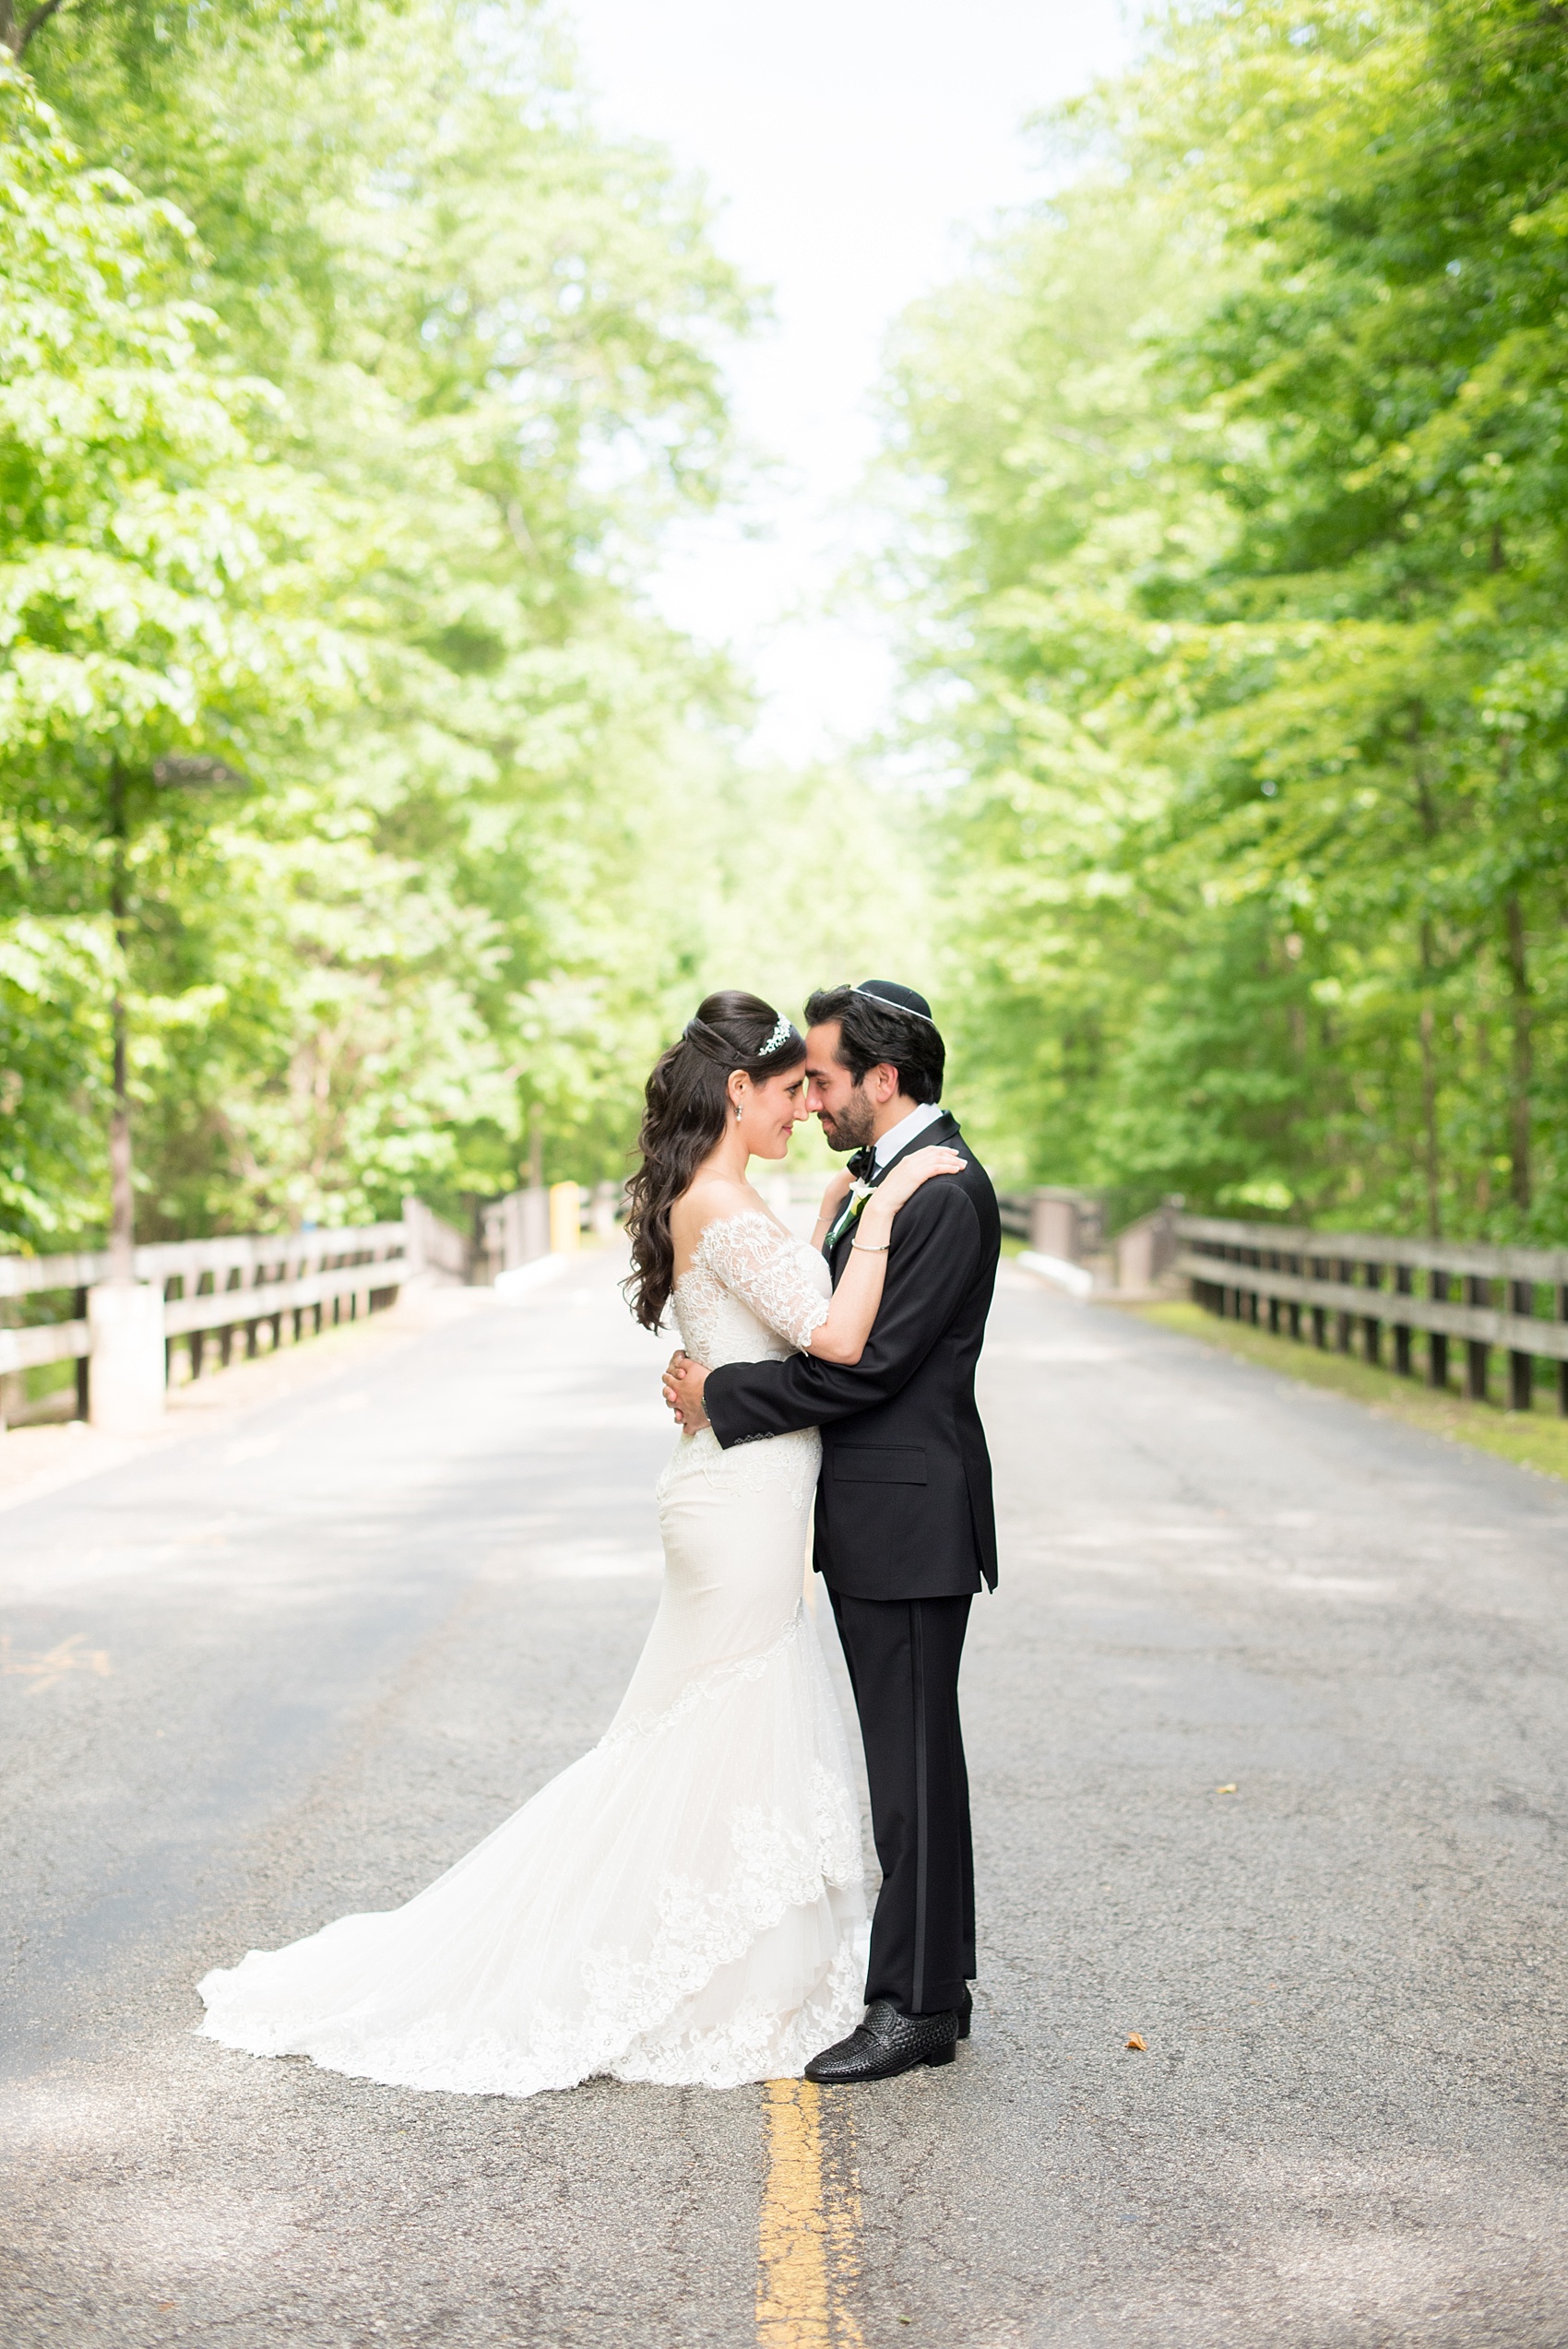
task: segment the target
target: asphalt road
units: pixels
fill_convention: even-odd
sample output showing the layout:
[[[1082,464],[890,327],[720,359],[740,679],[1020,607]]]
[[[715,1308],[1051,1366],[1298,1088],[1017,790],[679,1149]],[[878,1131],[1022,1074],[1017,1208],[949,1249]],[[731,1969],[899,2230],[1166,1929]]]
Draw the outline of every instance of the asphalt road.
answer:
[[[526,2103],[419,2095],[233,2055],[190,2035],[207,1967],[413,1892],[599,1733],[615,1706],[658,1594],[652,1483],[670,1442],[654,1380],[664,1349],[629,1326],[607,1260],[588,1260],[520,1308],[499,1307],[342,1359],[314,1385],[0,1514],[0,1856],[6,1969],[0,2335],[15,2349],[412,2343],[539,2349],[1045,2344],[1069,2349],[1252,2349],[1568,2342],[1568,2140],[1563,2035],[1568,1491],[1144,1325],[1004,1277],[982,1372],[1004,1518],[1002,1593],[977,1605],[964,1687],[977,1820],[982,1966],[973,2038],[953,2068],[785,2110],[773,2092],[672,2092],[601,2083]],[[758,2299],[758,2246],[780,2239],[781,2129],[836,2180],[824,2314]]]

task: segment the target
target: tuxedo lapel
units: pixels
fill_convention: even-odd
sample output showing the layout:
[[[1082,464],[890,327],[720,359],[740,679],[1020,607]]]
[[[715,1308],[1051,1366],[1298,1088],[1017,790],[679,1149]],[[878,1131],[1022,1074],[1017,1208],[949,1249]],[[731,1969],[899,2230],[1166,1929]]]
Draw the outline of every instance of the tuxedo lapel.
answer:
[[[874,1191],[904,1157],[912,1151],[932,1145],[951,1143],[959,1133],[957,1121],[952,1114],[944,1111],[917,1134],[884,1166],[876,1168],[869,1179],[871,1191]],[[841,1209],[840,1214],[823,1246],[836,1281],[847,1258],[845,1252],[852,1240],[858,1217],[858,1213],[846,1223],[843,1219],[846,1210]]]

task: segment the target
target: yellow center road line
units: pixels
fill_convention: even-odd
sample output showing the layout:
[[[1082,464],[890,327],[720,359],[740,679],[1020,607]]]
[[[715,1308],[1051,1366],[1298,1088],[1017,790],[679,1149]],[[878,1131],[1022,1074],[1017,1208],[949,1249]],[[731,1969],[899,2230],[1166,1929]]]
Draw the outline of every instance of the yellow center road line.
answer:
[[[13,1654],[9,1634],[0,1634],[0,1674],[30,1677],[32,1680],[31,1695],[53,1687],[70,1669],[85,1669],[107,1678],[111,1671],[107,1650],[82,1650],[79,1644],[85,1634],[72,1634],[45,1654],[30,1656]]]
[[[802,2080],[778,2080],[764,2085],[767,2171],[759,2217],[756,2331],[759,2349],[863,2349],[863,2336],[849,2304],[860,2272],[861,2203],[850,2101]]]

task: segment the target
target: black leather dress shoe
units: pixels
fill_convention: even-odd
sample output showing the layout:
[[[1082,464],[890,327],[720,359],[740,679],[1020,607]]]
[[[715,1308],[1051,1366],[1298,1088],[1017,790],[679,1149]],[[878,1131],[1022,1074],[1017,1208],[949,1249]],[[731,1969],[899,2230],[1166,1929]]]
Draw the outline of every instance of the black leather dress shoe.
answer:
[[[873,2001],[862,2023],[849,2036],[816,2056],[805,2067],[805,2078],[822,2084],[883,2081],[921,2065],[941,2066],[953,2062],[961,2020],[956,2010],[916,2016],[904,2015],[889,1999]]]

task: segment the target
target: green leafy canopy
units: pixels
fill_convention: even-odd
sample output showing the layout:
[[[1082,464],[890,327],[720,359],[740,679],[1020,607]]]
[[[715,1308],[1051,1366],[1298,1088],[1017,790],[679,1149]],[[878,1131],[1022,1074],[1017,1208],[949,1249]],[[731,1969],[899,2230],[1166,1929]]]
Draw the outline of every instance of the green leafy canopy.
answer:
[[[894,433],[913,483],[911,660],[941,687],[952,754],[968,777],[946,808],[948,851],[970,879],[949,943],[980,1108],[997,1148],[1022,1172],[1109,1184],[1129,1208],[1172,1190],[1220,1207],[1419,1228],[1561,1234],[1568,1198],[1563,939],[1568,318],[1568,44],[1562,10],[1514,0],[1408,0],[1369,6],[1254,0],[1163,17],[1139,65],[1058,125],[1089,160],[1077,180],[905,326],[892,387]]]

